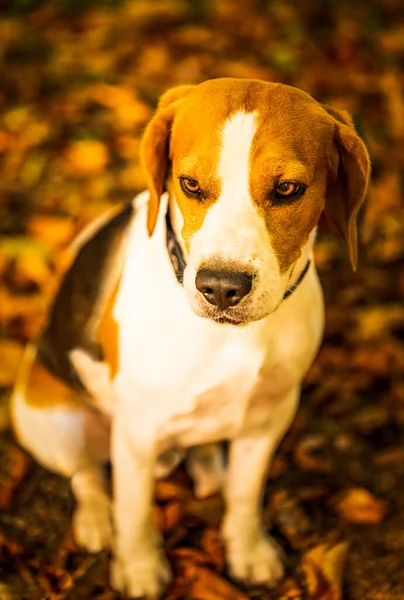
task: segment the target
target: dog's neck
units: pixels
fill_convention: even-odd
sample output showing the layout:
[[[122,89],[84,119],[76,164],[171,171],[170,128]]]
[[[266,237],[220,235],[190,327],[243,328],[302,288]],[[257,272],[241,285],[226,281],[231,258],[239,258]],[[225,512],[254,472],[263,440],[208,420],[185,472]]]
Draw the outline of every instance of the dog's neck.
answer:
[[[184,248],[182,243],[182,237],[178,231],[179,225],[179,220],[178,209],[175,208],[172,198],[169,198],[165,219],[166,225],[166,244],[170,259],[178,282],[183,285],[184,271],[186,267],[186,261],[184,257]],[[282,301],[287,299],[301,284],[310,268],[311,264],[311,258],[308,258],[303,268],[301,268],[296,277],[291,278],[290,284],[283,297]]]

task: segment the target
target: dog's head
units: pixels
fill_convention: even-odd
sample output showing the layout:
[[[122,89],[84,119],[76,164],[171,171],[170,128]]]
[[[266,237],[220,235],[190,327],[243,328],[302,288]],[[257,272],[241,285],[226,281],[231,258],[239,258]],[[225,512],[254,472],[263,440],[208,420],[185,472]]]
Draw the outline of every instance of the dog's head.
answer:
[[[357,262],[356,216],[366,191],[370,166],[366,148],[358,136],[347,113],[319,104],[307,94],[289,86],[252,80],[216,79],[194,86],[182,86],[168,91],[162,96],[157,112],[146,129],[142,144],[142,160],[147,173],[150,196],[148,218],[149,234],[153,233],[158,214],[161,194],[168,187],[187,264],[184,275],[184,287],[189,303],[196,314],[222,322],[240,324],[264,318],[278,307],[293,277],[295,264],[303,254],[310,251],[316,226],[321,218],[344,239],[353,268]]]

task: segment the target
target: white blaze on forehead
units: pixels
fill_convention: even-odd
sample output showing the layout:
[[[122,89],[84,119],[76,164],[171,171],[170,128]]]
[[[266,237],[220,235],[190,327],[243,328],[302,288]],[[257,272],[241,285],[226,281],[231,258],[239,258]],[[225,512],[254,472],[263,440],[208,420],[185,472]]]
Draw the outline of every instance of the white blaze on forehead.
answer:
[[[228,118],[223,125],[222,132],[221,146],[218,163],[218,173],[221,183],[221,193],[216,202],[209,208],[202,227],[195,235],[191,245],[190,260],[194,260],[196,266],[203,261],[214,261],[218,259],[227,262],[231,261],[240,264],[247,263],[253,255],[262,252],[263,243],[267,245],[269,241],[263,220],[253,203],[249,189],[251,148],[257,127],[256,113],[239,111]]]
[[[252,320],[261,318],[276,308],[280,301],[284,292],[287,275],[283,278],[280,274],[278,260],[272,246],[263,216],[254,202],[250,192],[251,151],[258,124],[256,112],[239,111],[228,118],[223,125],[221,133],[222,137],[217,170],[220,180],[221,192],[216,201],[209,207],[202,225],[192,238],[187,266],[184,276],[184,288],[196,313],[203,316],[207,309],[206,303],[194,286],[196,274],[201,268],[207,269],[245,271],[254,274],[253,290],[240,305],[240,311],[247,311]],[[232,314],[239,309],[236,305]]]
[[[233,195],[235,201],[245,199],[245,194],[249,195],[250,152],[257,125],[255,112],[248,113],[241,111],[231,116],[225,123],[222,132],[222,148],[220,153],[218,170],[222,183],[222,195],[226,197],[229,192]]]

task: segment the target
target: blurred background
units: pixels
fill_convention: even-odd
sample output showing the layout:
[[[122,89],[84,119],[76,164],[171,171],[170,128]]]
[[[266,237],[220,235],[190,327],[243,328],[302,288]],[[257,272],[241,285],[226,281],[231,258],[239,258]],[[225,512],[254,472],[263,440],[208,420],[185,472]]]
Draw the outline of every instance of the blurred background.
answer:
[[[349,111],[368,147],[373,162],[373,175],[366,205],[360,216],[360,265],[354,275],[340,245],[332,238],[320,237],[316,258],[327,301],[327,327],[324,345],[306,380],[301,409],[270,470],[265,509],[288,556],[288,578],[274,593],[237,588],[226,580],[216,528],[221,508],[217,499],[203,506],[192,500],[189,484],[179,473],[179,480],[157,492],[159,523],[166,535],[177,577],[170,598],[311,598],[317,600],[404,599],[404,305],[404,210],[402,173],[404,165],[404,8],[402,0],[149,0],[0,0],[0,425],[0,599],[116,598],[105,582],[105,556],[89,557],[79,554],[70,539],[69,520],[72,504],[67,483],[33,465],[13,442],[7,427],[7,404],[24,343],[38,334],[68,242],[92,219],[116,203],[129,201],[146,184],[138,159],[140,137],[161,93],[170,86],[224,76],[278,81],[301,88],[319,100]],[[205,569],[195,585],[195,564]]]

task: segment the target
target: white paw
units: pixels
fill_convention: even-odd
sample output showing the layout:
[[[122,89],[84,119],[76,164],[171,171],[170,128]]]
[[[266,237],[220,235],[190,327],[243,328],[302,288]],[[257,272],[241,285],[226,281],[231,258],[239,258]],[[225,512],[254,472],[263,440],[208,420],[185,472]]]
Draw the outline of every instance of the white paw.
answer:
[[[269,587],[274,587],[283,576],[284,572],[282,561],[282,552],[276,543],[271,537],[260,531],[246,538],[239,537],[233,540],[227,539],[227,559],[231,575],[235,578],[243,581],[249,584],[260,584]]]
[[[146,596],[149,599],[155,599],[160,598],[171,579],[171,570],[167,560],[163,552],[157,549],[141,551],[139,547],[135,553],[131,555],[126,555],[124,559],[115,558],[111,563],[111,571],[110,576],[111,586],[117,591],[125,594],[131,598],[137,598]]]
[[[103,502],[88,504],[79,503],[73,517],[73,531],[75,542],[90,552],[98,552],[111,546],[112,538],[112,530],[110,504],[107,500]]]

